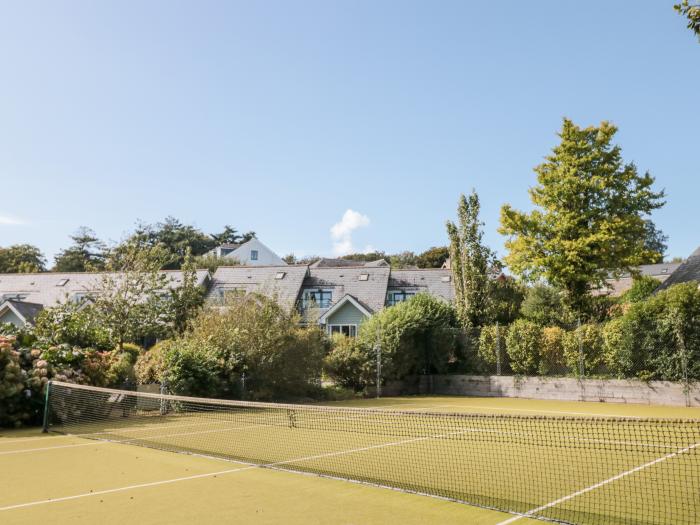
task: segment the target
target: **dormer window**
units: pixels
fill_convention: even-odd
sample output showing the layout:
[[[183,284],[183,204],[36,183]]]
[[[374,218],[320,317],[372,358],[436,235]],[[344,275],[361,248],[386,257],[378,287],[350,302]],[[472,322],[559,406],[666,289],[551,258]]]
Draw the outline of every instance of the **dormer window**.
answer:
[[[392,306],[399,303],[411,298],[417,294],[413,291],[399,290],[390,290],[387,295],[387,306]]]
[[[323,308],[328,308],[331,306],[332,298],[332,290],[312,289],[314,290],[304,290],[302,301],[302,306],[304,309],[312,307]]]

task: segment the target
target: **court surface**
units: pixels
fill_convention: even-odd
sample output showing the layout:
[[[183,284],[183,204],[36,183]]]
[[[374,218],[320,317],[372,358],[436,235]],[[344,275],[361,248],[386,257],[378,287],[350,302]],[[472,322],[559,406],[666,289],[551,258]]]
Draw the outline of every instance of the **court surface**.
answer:
[[[95,523],[108,524],[136,520],[140,523],[342,523],[467,523],[496,525],[503,523],[537,523],[530,519],[430,497],[305,474],[263,469],[234,461],[169,452],[125,444],[91,440],[78,437],[41,433],[34,428],[18,431],[0,430],[0,469],[3,487],[0,493],[0,523]],[[543,401],[497,398],[407,397],[345,402],[334,405],[383,407],[392,410],[528,415],[699,418],[700,410],[674,407]],[[597,497],[594,491],[580,497]]]

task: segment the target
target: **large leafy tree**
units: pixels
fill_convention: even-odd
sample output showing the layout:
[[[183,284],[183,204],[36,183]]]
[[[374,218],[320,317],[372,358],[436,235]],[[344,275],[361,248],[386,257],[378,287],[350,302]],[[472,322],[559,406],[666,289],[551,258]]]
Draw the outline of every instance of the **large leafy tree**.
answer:
[[[439,247],[432,247],[417,256],[416,261],[419,268],[441,268],[449,257],[449,247],[445,246]]]
[[[81,227],[70,237],[73,241],[73,245],[66,249],[61,251],[55,258],[54,271],[63,272],[76,272],[99,271],[104,269],[107,252],[105,244],[96,236],[95,232],[86,227]]]
[[[688,20],[687,27],[693,31],[697,36],[700,41],[700,3],[687,0],[682,0],[682,2],[674,5],[674,9]]]
[[[0,273],[24,273],[45,271],[46,267],[46,261],[44,256],[38,248],[29,244],[20,244],[11,246],[4,248],[0,246]]]
[[[455,303],[458,317],[467,330],[481,326],[488,320],[492,312],[492,305],[490,299],[490,271],[499,264],[494,254],[483,242],[483,223],[479,220],[480,202],[477,193],[473,191],[469,196],[461,195],[458,207],[458,223],[447,222],[447,231],[450,241],[449,249],[456,294]]]
[[[581,310],[590,288],[602,286],[611,273],[616,276],[638,265],[658,258],[661,254],[648,245],[649,230],[648,214],[663,205],[664,191],[653,191],[654,178],[649,174],[640,175],[634,163],[623,163],[620,147],[611,142],[618,128],[606,121],[597,127],[581,128],[565,118],[560,134],[561,141],[543,163],[535,168],[538,184],[529,191],[535,209],[529,213],[519,211],[506,204],[501,211],[501,233],[508,236],[506,246],[509,252],[505,260],[509,268],[519,275],[532,280],[543,279],[565,291],[568,303]]]

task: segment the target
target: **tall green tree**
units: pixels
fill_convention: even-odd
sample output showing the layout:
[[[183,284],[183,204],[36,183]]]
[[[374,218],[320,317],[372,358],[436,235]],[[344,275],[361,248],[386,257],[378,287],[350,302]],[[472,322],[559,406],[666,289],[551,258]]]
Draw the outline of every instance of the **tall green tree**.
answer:
[[[513,272],[534,281],[542,278],[565,291],[567,300],[575,309],[581,310],[591,288],[602,286],[611,272],[615,277],[661,255],[647,246],[649,213],[663,205],[664,192],[652,189],[654,178],[648,173],[640,175],[634,163],[623,163],[620,147],[612,143],[617,127],[604,121],[600,126],[581,128],[565,118],[560,135],[561,141],[543,163],[535,168],[538,184],[528,192],[536,209],[529,213],[518,211],[507,205],[502,207],[500,232],[508,237],[506,247],[509,252],[504,261]]]
[[[458,317],[467,330],[481,326],[487,322],[492,312],[492,305],[490,299],[490,280],[489,273],[497,263],[495,255],[483,242],[483,223],[479,220],[480,202],[477,193],[474,191],[467,197],[461,194],[458,206],[458,224],[448,221],[446,225],[450,244],[449,250],[456,294],[455,305]]]
[[[693,31],[697,36],[700,41],[700,3],[696,2],[692,2],[689,0],[682,0],[682,2],[674,5],[674,9],[688,20],[687,27]]]
[[[61,251],[55,258],[55,264],[53,270],[59,272],[81,272],[100,271],[104,269],[107,252],[105,244],[96,236],[95,232],[86,227],[81,227],[70,237],[73,241],[73,245],[66,249]]]
[[[244,243],[256,237],[256,233],[252,231],[247,232],[243,234],[239,234],[239,231],[229,225],[226,225],[221,233],[210,235],[217,245],[226,244],[231,244]]]
[[[41,272],[46,270],[46,260],[39,248],[29,244],[19,244],[6,247],[7,248],[0,247],[0,273],[20,273]]]
[[[172,325],[173,331],[177,334],[182,334],[188,326],[190,321],[197,315],[204,303],[204,289],[198,285],[197,278],[196,265],[193,258],[189,252],[185,255],[185,261],[182,266],[182,278],[180,286],[170,288],[170,307],[172,319]]]

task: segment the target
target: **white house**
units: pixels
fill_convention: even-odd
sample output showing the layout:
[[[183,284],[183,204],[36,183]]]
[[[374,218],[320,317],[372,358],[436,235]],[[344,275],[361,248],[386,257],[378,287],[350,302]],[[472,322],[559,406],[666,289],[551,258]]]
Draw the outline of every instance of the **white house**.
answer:
[[[220,257],[226,257],[237,260],[241,266],[284,266],[288,264],[274,252],[255,237],[242,244],[225,244],[217,247],[206,254]]]

